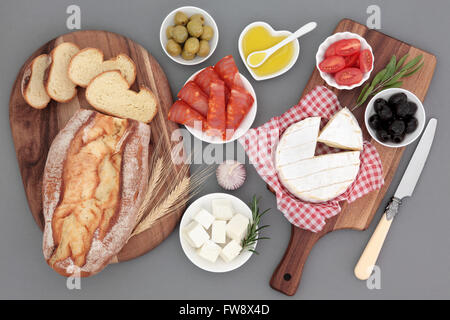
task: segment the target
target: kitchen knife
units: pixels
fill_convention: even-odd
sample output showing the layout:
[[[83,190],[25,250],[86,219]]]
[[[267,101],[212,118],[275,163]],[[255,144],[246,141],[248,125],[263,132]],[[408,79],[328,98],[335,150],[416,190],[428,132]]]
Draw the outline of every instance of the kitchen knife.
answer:
[[[428,124],[424,133],[410,161],[398,187],[393,197],[387,207],[385,212],[365,248],[358,262],[355,267],[354,272],[355,276],[361,280],[366,280],[370,277],[392,222],[398,210],[403,198],[412,196],[413,192],[428,156],[435,134],[437,123],[437,119],[431,119]]]

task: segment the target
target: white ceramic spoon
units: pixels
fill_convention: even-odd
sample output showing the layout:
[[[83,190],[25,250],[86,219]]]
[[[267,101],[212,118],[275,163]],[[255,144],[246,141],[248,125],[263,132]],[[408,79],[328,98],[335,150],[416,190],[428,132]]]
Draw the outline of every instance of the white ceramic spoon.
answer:
[[[277,44],[272,47],[265,50],[257,51],[253,52],[248,56],[246,60],[248,65],[253,68],[256,68],[263,64],[272,54],[285,45],[294,40],[308,33],[316,28],[317,24],[316,22],[310,22],[300,28],[294,33],[289,36]],[[251,61],[253,58],[253,64]]]

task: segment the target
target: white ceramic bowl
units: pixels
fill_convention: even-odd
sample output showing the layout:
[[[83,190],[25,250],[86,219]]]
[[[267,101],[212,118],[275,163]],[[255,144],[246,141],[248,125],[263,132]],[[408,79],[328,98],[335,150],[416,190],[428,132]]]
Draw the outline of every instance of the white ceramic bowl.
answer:
[[[249,130],[253,123],[256,116],[257,108],[257,101],[256,94],[251,84],[246,77],[240,74],[242,80],[245,88],[254,98],[254,102],[250,110],[230,139],[226,140],[222,140],[220,137],[214,136],[209,136],[204,132],[202,130],[187,126],[186,127],[189,132],[197,138],[208,143],[219,144],[227,143],[235,140],[239,138],[243,135]],[[193,80],[196,75],[204,69],[201,69],[192,75],[186,82]]]
[[[335,88],[342,90],[342,89],[349,90],[360,86],[367,80],[368,80],[373,69],[374,61],[373,51],[371,47],[364,38],[357,34],[349,32],[340,32],[326,38],[324,42],[320,45],[316,54],[316,66],[321,76],[326,82],[329,85]],[[333,74],[322,72],[319,68],[319,64],[323,61],[325,57],[325,53],[329,46],[336,42],[340,40],[346,39],[350,39],[352,38],[356,38],[360,40],[361,44],[361,50],[369,49],[372,55],[372,65],[370,71],[363,74],[362,80],[358,83],[350,86],[339,85],[335,80]]]
[[[201,209],[203,208],[211,212],[211,201],[214,199],[229,199],[236,213],[239,213],[248,217],[252,221],[252,214],[250,209],[241,199],[225,193],[212,193],[199,198],[192,203],[186,210],[181,220],[179,230],[179,237],[182,248],[188,259],[198,267],[204,270],[218,273],[231,271],[240,267],[252,256],[252,252],[247,250],[242,251],[235,259],[228,263],[224,261],[221,257],[218,257],[217,262],[213,263],[204,259],[197,254],[196,249],[190,246],[183,237],[183,228],[192,221],[193,216]],[[253,248],[254,250],[256,247],[256,242]]]
[[[160,42],[163,49],[166,54],[174,61],[181,64],[186,65],[195,65],[203,62],[207,60],[213,53],[216,49],[219,37],[219,31],[215,21],[206,11],[197,7],[189,6],[185,6],[176,9],[169,13],[164,20],[161,26],[160,31]],[[202,14],[205,20],[205,25],[208,25],[212,27],[214,31],[214,37],[209,41],[210,49],[210,53],[205,57],[201,57],[197,56],[192,60],[186,60],[181,57],[181,55],[174,57],[167,53],[166,46],[168,40],[166,36],[166,30],[168,26],[174,25],[174,18],[177,11],[182,11],[189,17],[195,14]]]
[[[368,131],[372,138],[376,140],[380,144],[385,146],[394,148],[403,147],[408,145],[415,141],[420,135],[424,128],[426,119],[424,107],[422,103],[416,95],[407,90],[399,88],[391,88],[382,91],[375,95],[369,102],[366,108],[365,113],[365,124]],[[370,127],[368,121],[371,115],[375,114],[374,105],[374,101],[379,98],[383,98],[387,101],[391,95],[402,92],[406,94],[408,101],[411,101],[417,104],[418,109],[415,115],[418,121],[418,126],[414,132],[408,134],[407,133],[402,143],[386,142],[382,142],[377,138],[376,131]]]
[[[284,68],[276,73],[264,76],[260,76],[256,75],[252,68],[247,64],[246,59],[243,52],[242,43],[243,38],[250,28],[258,26],[261,26],[265,28],[274,36],[288,36],[292,34],[292,32],[284,30],[282,31],[275,31],[270,25],[265,22],[258,21],[247,25],[241,33],[238,41],[238,45],[240,56],[244,64],[254,79],[258,81],[263,80],[270,79],[281,75],[288,71],[296,62],[298,58],[300,49],[299,43],[298,39],[293,40],[294,48],[294,55],[290,63]]]

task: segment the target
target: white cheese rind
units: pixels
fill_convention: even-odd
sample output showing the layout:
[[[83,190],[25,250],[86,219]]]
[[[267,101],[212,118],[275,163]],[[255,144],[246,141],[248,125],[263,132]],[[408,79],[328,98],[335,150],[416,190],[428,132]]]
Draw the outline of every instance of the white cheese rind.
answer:
[[[199,223],[195,221],[191,221],[184,229],[183,232],[184,238],[189,244],[190,245],[195,248],[200,248],[206,241],[210,239],[209,235],[205,230]]]
[[[323,143],[329,146],[347,150],[363,150],[363,142],[362,131],[356,119],[351,111],[347,108],[343,108],[330,119],[319,135],[318,141]]]
[[[200,224],[206,229],[209,229],[211,225],[215,219],[213,215],[206,210],[205,209],[201,209],[193,218],[193,220],[198,222]]]
[[[284,132],[278,144],[275,155],[275,163],[279,166],[288,164],[299,160],[313,157],[315,152],[320,124],[320,117],[310,117],[312,118],[307,118],[292,125]]]
[[[226,243],[226,225],[227,225],[226,221],[221,220],[217,220],[212,223],[211,239],[216,243],[218,243],[222,244]]]
[[[212,209],[214,217],[218,220],[230,220],[233,216],[233,209],[231,203],[228,199],[213,199],[212,202]]]
[[[239,242],[243,239],[247,231],[247,228],[249,224],[249,219],[241,214],[236,214],[228,223],[226,227],[226,235],[231,239],[235,240]]]
[[[236,258],[238,256],[242,249],[241,245],[236,240],[232,240],[221,250],[220,254],[221,258],[226,262],[230,262]]]
[[[207,240],[198,251],[198,255],[204,259],[209,261],[213,263],[215,263],[222,250],[222,248],[214,242],[209,240]]]
[[[318,202],[325,202],[335,198],[343,193],[354,181],[359,171],[360,161],[360,151],[352,151],[338,153],[321,155],[310,159],[301,160],[293,164],[279,168],[279,178],[283,185],[295,196],[305,201],[317,203]]]

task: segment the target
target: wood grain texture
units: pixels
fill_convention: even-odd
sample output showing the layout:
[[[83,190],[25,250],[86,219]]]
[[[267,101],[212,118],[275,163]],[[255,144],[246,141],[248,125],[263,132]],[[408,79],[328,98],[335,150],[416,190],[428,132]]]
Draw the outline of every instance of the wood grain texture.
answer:
[[[380,145],[370,137],[364,125],[364,117],[365,105],[357,109],[354,113],[363,129],[364,139],[370,141],[376,146],[381,158],[385,183],[381,190],[372,192],[350,204],[345,202],[341,203],[342,211],[336,216],[328,220],[322,232],[315,233],[292,226],[291,237],[288,247],[270,282],[271,287],[287,295],[294,295],[298,288],[301,279],[303,267],[311,250],[316,242],[326,234],[335,230],[345,229],[362,230],[367,229],[383,198],[391,182],[402,156],[404,148],[390,148]],[[436,64],[435,56],[377,31],[369,29],[365,26],[348,19],[342,19],[333,33],[347,31],[356,33],[365,38],[372,47],[375,59],[375,65],[369,81],[380,71],[384,68],[394,54],[399,58],[409,52],[410,59],[420,54],[424,55],[424,67],[414,75],[404,80],[402,87],[416,94],[420,100],[424,100],[433,75]],[[354,106],[363,86],[352,90],[340,90],[327,86],[316,68],[312,74],[301,96],[309,92],[317,85],[324,85],[331,89],[337,96],[342,106]]]
[[[172,96],[169,84],[163,70],[154,58],[142,46],[123,36],[111,32],[95,30],[87,30],[66,34],[48,42],[36,51],[25,63],[21,69],[13,86],[10,98],[10,123],[18,162],[26,194],[31,212],[38,226],[43,230],[42,195],[42,176],[49,148],[55,136],[71,117],[80,108],[91,108],[85,98],[85,89],[78,87],[77,96],[68,103],[58,103],[52,100],[44,110],[37,110],[27,105],[21,94],[20,86],[24,71],[33,58],[41,54],[50,52],[54,47],[63,42],[73,42],[81,48],[92,47],[98,48],[103,51],[106,59],[112,58],[120,53],[125,53],[136,63],[137,69],[136,81],[131,88],[136,91],[143,85],[151,89],[156,96],[159,104],[157,114],[150,124],[151,128],[150,157],[154,147],[158,141],[163,141],[163,148],[171,148],[176,144],[170,140],[172,131],[178,129],[178,125],[167,120],[168,110],[172,104]],[[172,232],[183,212],[183,208],[160,219],[148,230],[130,239],[117,256],[117,262],[132,259],[145,253],[157,246]],[[166,178],[166,182],[169,186],[175,178],[176,170],[181,169],[172,163],[166,165],[174,166],[173,175]]]

